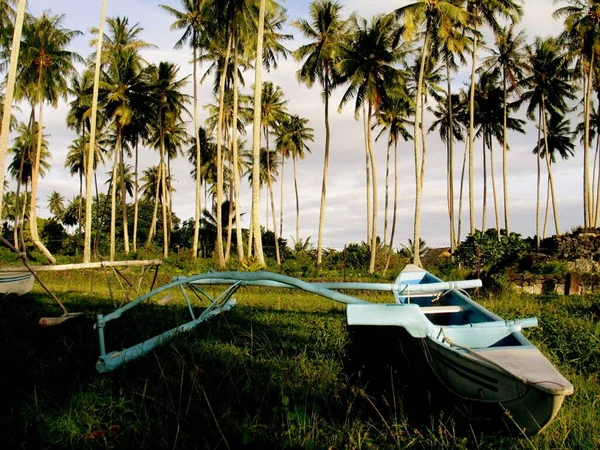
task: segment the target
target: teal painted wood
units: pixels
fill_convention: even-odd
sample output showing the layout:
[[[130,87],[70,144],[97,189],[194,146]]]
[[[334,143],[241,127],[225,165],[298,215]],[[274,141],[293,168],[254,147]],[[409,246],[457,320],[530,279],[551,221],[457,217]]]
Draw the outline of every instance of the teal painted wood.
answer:
[[[147,354],[156,348],[164,344],[179,334],[192,330],[200,324],[221,313],[229,310],[234,307],[236,300],[230,299],[223,305],[210,310],[205,310],[205,312],[196,319],[181,325],[124,350],[111,352],[107,354],[100,355],[96,364],[96,369],[101,373],[106,373],[114,370],[128,362],[134,360]]]

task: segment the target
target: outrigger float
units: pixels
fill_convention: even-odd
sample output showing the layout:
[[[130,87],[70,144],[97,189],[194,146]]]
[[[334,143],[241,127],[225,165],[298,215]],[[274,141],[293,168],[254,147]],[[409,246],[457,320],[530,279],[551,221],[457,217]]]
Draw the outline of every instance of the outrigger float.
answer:
[[[98,315],[96,326],[99,338],[100,354],[96,367],[99,372],[109,372],[128,362],[147,354],[179,333],[190,330],[211,318],[234,307],[236,301],[231,297],[242,286],[256,286],[300,289],[347,305],[346,314],[349,330],[368,330],[374,327],[389,327],[400,330],[407,340],[416,342],[422,358],[440,383],[454,395],[465,401],[480,405],[499,406],[524,433],[535,434],[544,429],[557,414],[566,396],[573,394],[573,387],[520,331],[525,328],[537,326],[537,319],[504,320],[469,298],[463,290],[482,286],[481,280],[470,280],[445,282],[414,265],[407,265],[393,283],[309,283],[290,277],[268,272],[215,272],[187,277],[177,277],[170,283],[146,294],[106,315]],[[107,323],[120,317],[128,310],[149,299],[162,296],[172,288],[179,288],[183,294],[191,316],[190,321],[129,348],[107,353],[105,345],[105,331]],[[394,299],[393,303],[374,303],[340,292],[353,290],[390,291]],[[208,306],[199,314],[195,314],[189,292],[208,301]],[[202,288],[207,285],[227,285],[226,289],[215,298]],[[169,300],[171,293],[158,302]]]

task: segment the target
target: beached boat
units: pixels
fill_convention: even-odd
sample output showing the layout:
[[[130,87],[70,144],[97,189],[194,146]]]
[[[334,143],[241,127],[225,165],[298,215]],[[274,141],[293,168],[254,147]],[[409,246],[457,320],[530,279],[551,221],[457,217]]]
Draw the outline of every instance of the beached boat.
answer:
[[[408,265],[393,283],[308,283],[294,278],[267,272],[215,272],[187,277],[177,277],[170,283],[146,294],[107,315],[99,315],[96,326],[99,336],[100,354],[96,367],[101,372],[108,372],[127,362],[146,354],[181,332],[190,330],[199,324],[236,305],[232,296],[241,286],[257,286],[301,289],[347,305],[346,315],[349,329],[364,332],[396,328],[416,348],[425,365],[444,388],[461,400],[502,410],[519,429],[528,434],[538,433],[555,417],[566,396],[573,392],[573,387],[535,347],[521,333],[521,329],[537,325],[537,319],[503,320],[472,300],[464,293],[464,289],[481,287],[481,280],[469,280],[444,282],[416,266]],[[105,346],[105,330],[108,322],[121,317],[123,313],[143,302],[155,297],[159,303],[172,299],[172,294],[164,295],[170,289],[180,289],[187,303],[191,317],[190,321],[129,348],[107,353]],[[391,292],[394,300],[389,303],[372,303],[340,291],[369,290]],[[192,304],[188,292],[194,293],[198,299],[208,299],[208,306],[198,314]],[[201,288],[205,285],[220,285],[229,285],[220,295],[213,296]]]
[[[460,399],[480,407],[482,411],[493,410],[503,412],[507,422],[516,425],[527,434],[535,434],[544,429],[558,413],[566,396],[573,394],[573,387],[535,346],[522,335],[521,329],[538,325],[536,319],[504,320],[469,298],[461,289],[457,289],[416,266],[408,265],[396,279],[395,304],[348,305],[347,318],[349,327],[401,327],[420,352],[422,359],[442,386]]]
[[[28,271],[24,271],[20,272],[12,272],[0,273],[0,294],[14,294],[21,295],[29,292],[32,290],[34,282],[34,276]]]

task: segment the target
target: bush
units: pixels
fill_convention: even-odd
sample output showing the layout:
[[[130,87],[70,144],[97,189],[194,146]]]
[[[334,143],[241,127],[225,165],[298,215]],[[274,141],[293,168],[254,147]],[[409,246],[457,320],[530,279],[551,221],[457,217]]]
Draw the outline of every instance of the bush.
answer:
[[[456,259],[465,266],[476,271],[479,277],[482,271],[486,271],[490,274],[499,273],[518,262],[522,257],[527,249],[527,243],[521,238],[520,234],[514,233],[510,233],[508,236],[502,235],[499,241],[496,229],[488,229],[483,233],[477,229],[473,234],[468,235],[464,242],[460,244],[455,253]]]

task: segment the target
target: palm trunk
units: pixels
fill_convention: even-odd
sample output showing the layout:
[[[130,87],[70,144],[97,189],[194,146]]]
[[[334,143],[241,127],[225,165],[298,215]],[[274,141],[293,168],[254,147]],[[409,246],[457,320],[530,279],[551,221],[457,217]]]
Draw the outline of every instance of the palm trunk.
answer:
[[[371,190],[371,164],[369,148],[368,131],[368,120],[364,105],[363,103],[363,129],[365,148],[365,156],[366,186],[366,203],[367,209],[366,213],[367,223],[367,237],[366,242],[370,243],[372,236],[372,206],[371,201],[372,197]]]
[[[105,23],[105,18],[107,6],[107,0],[103,0],[97,39],[96,61],[95,64],[94,83],[92,99],[92,107],[90,127],[90,137],[87,167],[91,168],[86,175],[86,213],[84,247],[84,253],[83,262],[87,263],[91,261],[91,246],[92,224],[92,175],[95,171],[94,166],[94,161],[96,141],[97,113],[99,90],[99,82],[100,76],[103,35]]]
[[[280,190],[280,207],[279,230],[279,237],[283,236],[283,214],[284,200],[283,202],[284,196],[284,178],[285,158],[283,154],[281,156],[281,167]]]
[[[116,251],[116,188],[117,168],[119,157],[119,153],[117,147],[114,150],[114,158],[112,174],[111,179],[111,210],[110,233],[110,241],[109,260],[114,262]]]
[[[540,152],[540,146],[542,122],[542,109],[540,104],[539,110],[538,131],[538,137],[537,141],[538,145],[536,158],[537,168],[537,180],[536,203],[536,246],[539,251],[540,245],[540,185],[541,181]]]
[[[583,175],[584,193],[584,226],[588,227],[592,225],[591,221],[592,215],[591,209],[593,203],[592,196],[592,192],[590,188],[589,159],[589,144],[590,112],[590,101],[593,78],[594,62],[594,51],[592,54],[587,76],[587,83],[584,98],[584,171]]]
[[[162,167],[159,165],[157,169],[156,178],[156,185],[154,201],[154,205],[152,219],[150,228],[146,244],[148,248],[151,244],[156,232],[157,224],[158,207],[159,203],[161,182],[161,177]]]
[[[507,154],[508,150],[507,137],[507,85],[506,74],[503,68],[503,150],[502,159],[503,181],[504,213],[505,230],[506,236],[510,236],[509,221],[509,208],[508,204],[509,200],[508,195],[508,169]]]
[[[229,174],[229,194],[228,198],[229,202],[228,214],[227,233],[227,241],[225,253],[225,261],[228,261],[230,256],[232,240],[233,216],[233,211],[234,203],[233,198],[234,190],[232,177],[233,177],[232,159],[230,155],[229,161],[229,165],[230,169]],[[230,144],[228,148],[231,148]]]
[[[139,203],[139,178],[138,174],[139,160],[139,141],[140,140],[136,139],[135,148],[135,165],[134,174],[135,178],[134,207],[134,214],[133,235],[132,240],[133,248],[133,252],[137,252],[137,233],[138,225]]]
[[[596,142],[595,156],[594,161],[594,172],[599,177],[594,176],[594,181],[592,186],[596,187],[595,215],[594,222],[597,228],[600,220],[600,167],[598,167],[598,162],[599,164],[598,158],[600,150],[600,133],[597,133]]]
[[[295,194],[296,206],[296,243],[300,242],[299,239],[299,218],[300,212],[299,201],[298,186],[297,182],[296,161],[296,157],[292,156],[293,167],[294,183]]]
[[[255,61],[254,106],[253,140],[252,177],[252,224],[253,234],[250,241],[254,249],[254,255],[260,265],[265,265],[260,228],[260,174],[261,112],[262,84],[262,62],[266,0],[260,0],[258,27],[257,46]]]
[[[422,146],[421,169],[421,190],[423,190],[424,185],[425,173],[426,159],[427,149],[426,145],[425,122],[425,95],[422,95],[421,104],[421,116],[420,130],[422,138]]]
[[[167,210],[168,195],[167,193],[166,178],[165,155],[164,132],[162,120],[162,117],[159,118],[160,136],[160,146],[161,188],[162,221],[163,235],[163,255],[166,259],[168,256],[168,246],[169,238],[168,233]],[[161,110],[160,114],[162,114]]]
[[[557,207],[553,176],[552,167],[550,159],[551,155],[549,154],[547,126],[545,106],[545,99],[542,95],[542,108],[544,133],[545,145],[545,153],[546,163],[550,185],[550,189],[552,198],[555,227],[556,235],[560,235],[560,226]]]
[[[270,155],[269,138],[268,125],[265,129],[266,150],[267,154],[267,185],[270,197],[272,219],[275,244],[276,260],[278,265],[281,265],[281,260],[278,239],[279,239],[278,232],[278,226],[276,220],[276,214],[274,201],[274,197],[271,178],[272,178],[270,164]],[[267,223],[268,221],[268,212],[267,214]]]
[[[459,195],[459,201],[458,222],[457,235],[457,239],[460,245],[461,238],[462,218],[462,214],[464,183],[465,173],[467,162],[468,147],[468,143],[465,143],[465,146],[463,154],[463,160],[462,164],[460,184]]]
[[[9,134],[13,100],[17,68],[21,39],[22,27],[25,15],[27,0],[19,0],[17,8],[10,54],[10,59],[7,77],[5,97],[0,135],[0,216],[3,209],[3,199],[6,161],[6,157],[8,150]]]
[[[317,257],[317,265],[320,265],[322,261],[323,237],[323,233],[325,214],[326,193],[328,172],[330,144],[329,104],[329,90],[328,73],[326,73],[324,79],[324,89],[323,93],[325,106],[325,113],[324,117],[325,123],[325,146],[322,183],[318,232]]]
[[[487,228],[487,167],[486,142],[486,133],[484,132],[482,137],[483,147],[483,189],[482,212],[482,232],[485,232]]]
[[[231,52],[232,38],[231,33],[228,40],[225,58],[222,71],[219,89],[219,114],[217,126],[217,152],[216,156],[217,162],[217,200],[216,216],[217,226],[217,240],[216,245],[217,263],[220,269],[225,268],[225,262],[223,246],[223,229],[221,204],[223,203],[223,178],[222,155],[223,123],[224,107],[225,85],[227,74],[227,70]]]
[[[414,139],[415,175],[415,184],[416,188],[415,201],[414,229],[413,242],[413,263],[417,265],[421,266],[420,253],[420,221],[422,190],[421,173],[422,169],[421,152],[421,136],[419,131],[421,126],[421,99],[423,88],[423,83],[425,64],[427,56],[429,41],[430,24],[428,21],[425,35],[419,72],[419,77],[417,87],[415,106]]]
[[[127,193],[125,187],[125,176],[124,153],[122,145],[122,138],[121,131],[119,128],[117,131],[117,143],[119,150],[119,161],[121,174],[120,179],[121,199],[122,213],[123,229],[124,247],[124,251],[125,255],[129,255],[129,239],[128,234],[127,211],[127,204],[126,199]]]
[[[393,250],[393,245],[396,227],[397,219],[397,210],[399,185],[398,168],[398,143],[397,138],[394,142],[394,146],[395,150],[394,155],[394,192],[392,224],[389,243],[389,248]]]
[[[244,251],[243,238],[241,224],[241,208],[239,194],[239,172],[237,124],[238,117],[239,90],[238,85],[239,81],[238,76],[238,41],[236,36],[234,44],[234,52],[233,69],[234,73],[233,90],[233,115],[232,119],[233,123],[232,138],[233,166],[233,184],[235,204],[236,235],[238,259],[240,262],[244,260]]]
[[[31,180],[30,220],[30,229],[32,240],[35,245],[41,252],[52,264],[56,263],[56,260],[41,241],[39,237],[37,226],[37,190],[39,178],[40,159],[42,146],[43,124],[43,101],[41,95],[41,72],[38,82],[38,89],[40,92],[38,100],[39,104],[39,113],[38,132],[36,150],[32,171]]]
[[[550,202],[550,190],[551,190],[549,177],[548,176],[547,183],[547,193],[545,206],[544,221],[543,226],[542,239],[546,239],[547,235],[547,226],[549,214]]]
[[[368,106],[367,129],[367,139],[369,156],[371,161],[373,200],[373,206],[372,204],[373,212],[371,238],[371,254],[369,271],[372,275],[375,271],[375,266],[377,246],[377,225],[378,203],[378,196],[377,175],[375,155],[374,154],[371,143],[372,142],[371,135],[371,118],[373,114],[370,100]]]
[[[471,82],[469,100],[469,115],[470,115],[468,140],[469,156],[469,206],[470,228],[470,233],[473,234],[476,228],[475,215],[474,190],[474,110],[475,88],[475,75],[476,71],[477,55],[476,51],[478,43],[477,30],[477,23],[476,21],[473,40],[472,63]]]
[[[201,154],[198,119],[198,97],[197,66],[196,33],[194,30],[193,35],[193,39],[194,43],[193,48],[193,115],[196,157],[196,169],[195,192],[195,204],[194,231],[192,249],[192,254],[193,258],[197,258],[198,252],[200,228],[201,208],[201,199],[202,195],[201,190]]]
[[[386,161],[385,184],[385,189],[384,212],[384,234],[383,243],[385,246],[388,241],[387,237],[388,235],[388,222],[389,198],[389,184],[390,164],[391,150],[392,140],[390,135],[386,151]]]
[[[448,144],[447,165],[447,190],[448,206],[450,226],[450,234],[451,250],[453,253],[457,245],[454,212],[454,172],[453,161],[454,123],[451,87],[451,79],[449,61],[446,62],[447,82],[447,94],[449,118]]]
[[[497,196],[495,176],[495,169],[493,149],[493,143],[490,146],[490,165],[492,185],[494,208],[495,217],[496,229],[498,239],[499,241],[501,237],[500,228],[500,222],[498,205]]]

